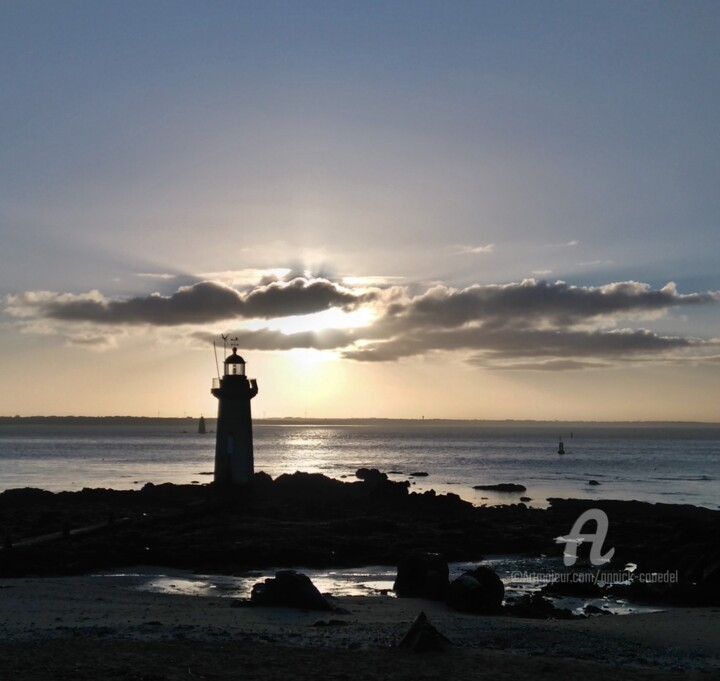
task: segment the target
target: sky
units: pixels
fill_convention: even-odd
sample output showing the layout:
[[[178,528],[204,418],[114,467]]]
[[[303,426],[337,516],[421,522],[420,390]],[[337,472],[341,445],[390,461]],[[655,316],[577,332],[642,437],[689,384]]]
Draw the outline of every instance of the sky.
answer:
[[[396,0],[372,1],[0,0],[0,414],[214,416],[218,405],[209,392],[223,354],[222,334],[236,339],[250,376],[258,379],[254,416],[720,421],[720,5],[716,1]]]

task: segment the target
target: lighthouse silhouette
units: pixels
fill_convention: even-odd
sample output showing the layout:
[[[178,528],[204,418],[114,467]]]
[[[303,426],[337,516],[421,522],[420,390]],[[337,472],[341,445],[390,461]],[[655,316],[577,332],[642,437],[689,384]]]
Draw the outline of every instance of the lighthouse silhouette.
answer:
[[[232,353],[224,359],[224,375],[213,380],[212,394],[219,400],[217,425],[214,477],[214,483],[247,485],[251,483],[254,471],[254,460],[251,410],[250,400],[258,393],[257,381],[246,377],[246,364],[243,358],[237,354],[237,338],[231,340]]]

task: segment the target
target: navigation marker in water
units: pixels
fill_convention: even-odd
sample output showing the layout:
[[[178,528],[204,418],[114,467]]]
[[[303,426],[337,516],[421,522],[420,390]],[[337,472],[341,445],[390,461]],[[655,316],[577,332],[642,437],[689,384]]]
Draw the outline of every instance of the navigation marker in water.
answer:
[[[238,484],[247,485],[251,483],[254,471],[252,423],[250,400],[259,392],[256,379],[248,380],[245,374],[246,363],[242,357],[237,354],[237,337],[231,340],[232,354],[224,359],[224,375],[213,380],[213,386],[211,392],[219,401],[216,438],[214,481],[219,484]]]

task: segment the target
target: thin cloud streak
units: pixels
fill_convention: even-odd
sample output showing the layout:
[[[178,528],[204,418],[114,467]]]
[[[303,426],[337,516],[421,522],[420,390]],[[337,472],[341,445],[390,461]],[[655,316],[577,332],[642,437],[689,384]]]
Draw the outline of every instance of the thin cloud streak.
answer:
[[[456,250],[457,254],[489,254],[495,252],[495,245],[491,243],[491,244],[472,246],[458,246]]]
[[[308,331],[292,333],[285,333],[277,330],[265,329],[254,330],[240,329],[232,329],[227,332],[242,350],[267,351],[284,351],[296,349],[333,350],[347,347],[358,339],[358,333],[352,330],[338,329],[327,329],[320,331]],[[205,332],[197,332],[192,336],[203,343],[211,343],[217,340],[217,334]]]
[[[549,244],[545,244],[545,248],[571,248],[580,245],[580,241],[576,239],[573,239],[566,242],[560,243]]]

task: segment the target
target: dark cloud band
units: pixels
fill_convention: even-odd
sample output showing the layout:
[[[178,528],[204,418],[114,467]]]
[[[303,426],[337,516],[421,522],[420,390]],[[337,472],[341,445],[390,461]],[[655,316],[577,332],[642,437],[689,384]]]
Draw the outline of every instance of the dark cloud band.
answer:
[[[363,362],[388,362],[435,352],[453,353],[476,365],[498,368],[564,370],[602,367],[625,361],[661,360],[694,354],[699,358],[711,351],[715,341],[666,336],[638,326],[638,322],[660,317],[671,309],[717,303],[718,292],[680,294],[673,283],[655,290],[646,284],[630,281],[595,287],[572,286],[565,283],[530,280],[502,285],[474,285],[461,290],[437,285],[413,297],[402,287],[355,289],[325,279],[296,277],[288,281],[266,281],[244,291],[216,282],[204,281],[180,288],[170,296],[153,295],[109,302],[96,292],[83,296],[34,292],[7,297],[6,311],[15,316],[91,325],[141,325],[161,327],[226,323],[244,319],[268,319],[311,314],[334,308],[347,311],[370,304],[377,315],[372,323],[355,329],[330,329],[292,333],[269,329],[250,330],[236,327],[232,332],[243,350],[281,351],[299,348],[339,351],[344,358]],[[195,337],[209,339],[207,332],[197,331]],[[620,321],[635,328],[619,328]]]
[[[182,288],[170,296],[153,295],[114,301],[60,298],[44,302],[40,306],[42,316],[57,320],[93,322],[99,324],[146,324],[160,326],[209,323],[235,318],[258,318],[265,319],[314,313],[334,307],[350,310],[369,298],[368,294],[356,295],[351,291],[327,280],[309,280],[297,278],[289,282],[273,282],[253,289],[246,293],[216,282],[206,281]]]

